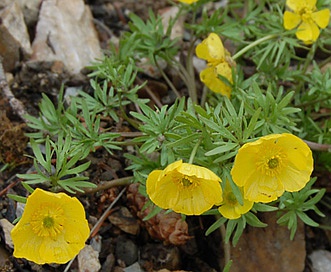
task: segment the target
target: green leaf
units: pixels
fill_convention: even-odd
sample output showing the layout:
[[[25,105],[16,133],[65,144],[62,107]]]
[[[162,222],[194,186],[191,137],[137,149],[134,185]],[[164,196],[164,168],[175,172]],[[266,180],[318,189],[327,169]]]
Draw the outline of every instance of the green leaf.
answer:
[[[206,156],[210,156],[220,154],[222,154],[231,150],[235,149],[240,145],[237,143],[225,142],[224,144],[217,147],[205,153]]]
[[[260,116],[261,112],[261,108],[260,107],[254,112],[253,116],[252,116],[248,126],[244,131],[243,134],[243,139],[245,140],[249,138],[253,133],[254,129],[258,128],[257,127],[257,123],[258,119]]]
[[[174,142],[168,143],[166,144],[168,148],[172,148],[184,145],[189,145],[189,147],[193,143],[199,138],[199,134],[191,134],[189,135],[184,137]]]
[[[273,206],[268,205],[263,203],[255,203],[253,207],[254,209],[255,207],[256,211],[266,212],[270,212],[278,210],[278,208]]]
[[[233,246],[236,246],[242,234],[244,229],[245,229],[246,224],[245,217],[241,217],[239,220],[238,218],[236,230],[233,236],[233,239],[232,240]]]
[[[232,220],[233,219],[229,220],[228,220],[226,228],[225,242],[228,243],[232,234],[236,227],[238,223],[238,219]]]
[[[292,213],[288,212],[286,213],[280,217],[277,221],[277,223],[281,225],[285,225],[286,223],[287,222],[288,222],[290,217],[293,216],[295,216],[295,214],[290,214]]]
[[[24,203],[25,204],[27,200],[27,198],[25,197],[20,196],[12,194],[7,194],[7,197],[21,203]]]
[[[314,221],[303,212],[299,211],[298,210],[297,214],[300,219],[306,224],[313,227],[318,227],[319,225],[318,223]]]
[[[229,219],[222,217],[220,218],[211,225],[207,230],[205,234],[207,236],[214,231],[219,228]]]
[[[248,224],[254,227],[265,227],[268,225],[264,223],[259,220],[253,213],[249,212],[243,215],[245,218]]]
[[[147,216],[143,218],[143,221],[146,221],[152,218],[161,212],[163,209],[155,205],[154,204],[153,208]]]
[[[278,103],[277,107],[280,109],[285,108],[290,102],[295,92],[293,91],[291,91],[285,95],[282,100]]]
[[[230,271],[233,261],[231,260],[230,259],[223,269],[222,272],[230,272]]]
[[[34,189],[26,183],[22,181],[21,183],[24,188],[31,194],[34,192]]]

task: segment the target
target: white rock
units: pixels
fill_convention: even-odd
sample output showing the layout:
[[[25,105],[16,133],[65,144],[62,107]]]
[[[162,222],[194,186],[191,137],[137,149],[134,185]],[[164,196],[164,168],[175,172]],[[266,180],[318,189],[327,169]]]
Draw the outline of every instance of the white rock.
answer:
[[[84,4],[83,0],[50,0],[42,2],[38,24],[37,22],[36,36],[33,42],[32,47],[33,51],[32,60],[47,61],[52,61],[57,60],[63,62],[68,70],[73,74],[79,73],[81,69],[90,64],[102,55],[100,46],[96,31],[93,24],[93,20],[91,12],[88,6]]]
[[[14,247],[12,239],[10,234],[12,229],[14,228],[14,225],[10,223],[7,219],[3,218],[4,219],[0,219],[0,226],[2,229],[4,234],[5,240],[7,246],[13,249]]]
[[[173,7],[168,7],[161,10],[160,13],[162,17],[162,21],[164,28],[164,32],[166,32],[166,31],[169,26],[170,20],[173,20],[174,16],[175,18],[178,12],[179,12],[179,8],[176,6],[171,6]],[[176,21],[171,30],[170,38],[173,39],[178,38],[182,38],[184,33],[184,26],[185,16],[180,16]]]
[[[16,1],[20,6],[23,12],[26,25],[31,25],[37,22],[39,10],[42,2],[42,0],[16,0]]]
[[[25,24],[23,15],[22,11],[20,7],[16,2],[12,2],[0,11],[0,19],[2,23],[0,25],[0,54],[3,58],[3,66],[6,71],[10,71],[15,68],[16,63],[20,60],[20,55],[22,51],[24,57],[27,58],[32,54],[32,51],[29,37],[26,25]]]
[[[98,257],[98,252],[93,249],[92,246],[88,245],[86,245],[80,252],[78,255],[78,261],[79,271],[82,272],[96,272],[100,270],[101,268],[101,266]]]
[[[327,272],[331,271],[331,252],[326,250],[314,250],[309,256],[310,259],[312,263],[312,268],[313,272]]]

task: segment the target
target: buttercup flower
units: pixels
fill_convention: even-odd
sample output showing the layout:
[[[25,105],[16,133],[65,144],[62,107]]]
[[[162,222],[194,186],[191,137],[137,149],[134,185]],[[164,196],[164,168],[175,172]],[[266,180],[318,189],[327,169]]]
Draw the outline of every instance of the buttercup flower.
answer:
[[[225,187],[223,191],[223,201],[218,209],[218,210],[225,218],[232,219],[236,219],[241,217],[241,215],[247,213],[253,206],[254,202],[248,200],[244,198],[243,199],[243,205],[240,204],[236,198],[229,183],[229,181],[227,181]],[[239,188],[242,194],[243,196],[243,188]]]
[[[14,251],[13,255],[18,258],[25,258],[38,264],[53,263],[66,263],[79,253],[80,250],[85,246],[85,242],[89,235],[89,229],[87,220],[85,218],[85,212],[83,207],[77,198],[69,196],[63,193],[51,193],[38,188],[29,196],[21,219],[11,232],[11,236],[14,244]]]
[[[240,187],[244,187],[244,198],[254,202],[269,202],[275,200],[286,191],[293,192],[298,191],[304,187],[309,180],[313,169],[313,162],[312,153],[308,145],[299,138],[291,134],[286,133],[282,134],[273,134],[262,137],[258,140],[250,143],[244,144],[239,150],[235,158],[234,164],[231,173],[234,182]]]
[[[316,4],[317,0],[287,0],[286,4],[293,12],[289,11],[285,11],[284,16],[284,25],[285,29],[290,30],[298,27],[296,33],[297,38],[303,41],[307,44],[310,44],[316,41],[319,36],[320,31],[319,28],[326,28],[329,22],[330,16],[330,9],[324,9],[316,12]]]
[[[163,170],[155,170],[150,173],[147,179],[146,184],[147,193],[152,201],[158,206],[164,209],[171,209],[176,212],[188,215],[199,215],[208,210],[215,204],[220,204],[222,200],[222,189],[220,184],[221,180],[218,176],[208,169],[203,167],[187,163],[183,163],[181,159],[169,165]]]
[[[221,40],[217,34],[212,33],[196,47],[196,54],[198,57],[207,61],[208,67],[200,72],[200,80],[211,90],[217,93],[220,93],[225,96],[230,97],[231,93],[231,88],[230,84],[227,84],[221,79],[218,77],[220,76],[228,80],[229,83],[233,84],[232,73],[232,67],[231,69],[232,62],[229,53],[225,49],[223,45]]]
[[[183,3],[190,4],[197,2],[199,0],[178,0],[178,1]]]

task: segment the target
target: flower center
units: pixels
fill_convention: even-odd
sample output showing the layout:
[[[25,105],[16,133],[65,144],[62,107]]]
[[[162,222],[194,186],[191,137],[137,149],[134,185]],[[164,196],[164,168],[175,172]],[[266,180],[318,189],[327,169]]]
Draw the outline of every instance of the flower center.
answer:
[[[228,194],[227,192],[226,199],[227,204],[232,205],[233,205],[233,206],[237,204],[238,201],[237,200],[233,192],[229,192]]]
[[[188,187],[189,186],[193,183],[188,177],[183,177],[185,178],[182,178],[181,182],[184,187]]]
[[[268,160],[267,164],[270,169],[273,169],[278,167],[279,163],[279,159],[275,156],[272,157],[272,158]]]
[[[311,21],[312,20],[312,16],[313,10],[310,9],[306,7],[302,8],[299,12],[300,17],[301,16],[302,21],[307,22]]]
[[[54,226],[54,219],[51,217],[48,216],[44,218],[43,221],[43,226],[46,228],[50,228]]]
[[[34,233],[38,236],[44,237],[46,236],[55,237],[63,231],[64,217],[64,212],[62,208],[51,203],[42,203],[31,216],[30,225]]]

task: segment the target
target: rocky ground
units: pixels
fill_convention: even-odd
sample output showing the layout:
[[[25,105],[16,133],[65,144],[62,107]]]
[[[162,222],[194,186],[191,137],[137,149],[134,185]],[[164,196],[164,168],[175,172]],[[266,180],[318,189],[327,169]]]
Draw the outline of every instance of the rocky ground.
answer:
[[[78,196],[87,211],[89,223],[94,229],[89,244],[70,265],[41,266],[12,257],[13,246],[10,242],[9,232],[19,208],[14,201],[7,198],[6,193],[22,195],[26,193],[15,174],[27,172],[32,165],[31,159],[22,155],[32,153],[27,146],[28,139],[23,135],[27,130],[24,114],[38,115],[38,106],[42,93],[46,94],[56,103],[59,90],[63,83],[66,90],[81,89],[88,89],[89,83],[85,66],[102,55],[102,51],[107,49],[110,43],[116,43],[120,34],[128,28],[128,12],[133,12],[146,19],[148,7],[162,14],[169,12],[170,6],[169,1],[135,0],[116,1],[108,0],[83,0],[57,1],[25,0],[16,1],[6,0],[0,3],[0,54],[2,58],[0,73],[0,167],[13,162],[16,167],[3,169],[0,173],[0,224],[1,228],[0,261],[0,271],[72,271],[124,271],[128,272],[149,271],[211,271],[222,271],[224,264],[224,253],[221,234],[218,230],[205,237],[205,232],[215,220],[214,216],[188,217],[184,223],[179,215],[172,213],[166,215],[162,213],[147,221],[141,221],[148,214],[148,210],[142,211],[146,199],[138,193],[136,185],[107,188],[107,181],[115,179],[128,179],[133,174],[125,170],[127,163],[120,152],[110,155],[102,149],[90,155],[91,166],[88,174],[91,180],[100,186],[99,190]],[[276,225],[276,214],[272,213],[264,214],[260,219],[268,224],[267,228],[255,228],[247,227],[237,246],[230,249],[233,262],[231,271],[267,271],[272,272],[331,271],[330,220],[328,210],[323,208],[327,216],[320,222],[325,228],[311,228],[300,223],[294,240],[290,242],[288,229]],[[163,90],[163,97],[171,97],[165,83],[151,79],[149,87]],[[331,188],[326,181],[331,179],[330,173],[316,173],[324,176],[316,186]],[[132,129],[123,123],[123,131]]]

